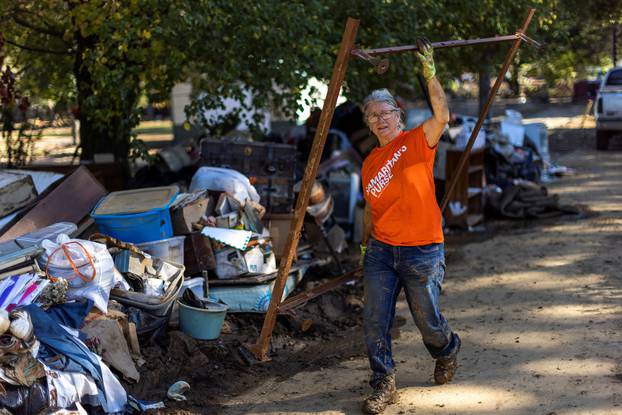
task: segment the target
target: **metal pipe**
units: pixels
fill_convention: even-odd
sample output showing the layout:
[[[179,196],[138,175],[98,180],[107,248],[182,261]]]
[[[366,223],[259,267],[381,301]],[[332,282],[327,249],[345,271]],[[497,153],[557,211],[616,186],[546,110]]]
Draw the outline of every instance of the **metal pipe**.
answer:
[[[508,35],[485,38],[461,40],[453,40],[438,42],[431,43],[433,49],[451,48],[496,43],[510,41],[514,41],[519,38],[519,34],[514,34],[512,35]],[[364,59],[361,55],[361,51],[367,55],[372,57],[389,54],[393,54],[418,51],[420,49],[415,45],[406,45],[402,46],[398,46],[363,50],[357,49],[353,50],[351,54]]]
[[[525,32],[535,12],[535,9],[530,9],[527,17],[524,22],[522,27],[519,31],[514,43],[506,56],[502,67],[489,94],[486,102],[480,114],[477,122],[472,132],[468,142],[462,154],[455,172],[449,184],[446,188],[445,194],[441,204],[441,213],[445,210],[449,201],[451,194],[455,188],[458,180],[463,172],[465,166],[476,138],[481,128],[499,88],[512,61],[521,44],[524,39],[519,35]]]

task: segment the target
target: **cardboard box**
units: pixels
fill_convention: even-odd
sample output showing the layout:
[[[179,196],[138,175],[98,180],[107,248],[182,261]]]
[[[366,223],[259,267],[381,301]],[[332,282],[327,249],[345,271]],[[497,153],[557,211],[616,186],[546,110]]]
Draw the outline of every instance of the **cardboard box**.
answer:
[[[274,272],[276,269],[276,262],[273,252],[266,256],[258,245],[245,252],[232,248],[225,249],[216,253],[216,268],[215,273],[219,279],[231,279],[250,274],[261,274]]]
[[[268,222],[268,227],[273,249],[277,259],[280,259],[285,253],[286,244],[291,222],[294,218],[294,214],[272,214],[267,218]]]
[[[203,271],[208,270],[214,270],[216,267],[216,261],[211,244],[210,239],[199,232],[195,232],[187,236],[185,240],[184,255],[184,259],[186,270],[186,276],[199,274]]]
[[[193,232],[193,223],[197,223],[203,215],[205,215],[211,202],[213,205],[213,199],[206,198],[202,197],[182,206],[178,206],[171,209],[171,213],[174,235],[185,235]]]
[[[0,217],[5,216],[35,201],[38,195],[31,176],[26,174],[7,172],[0,172]]]

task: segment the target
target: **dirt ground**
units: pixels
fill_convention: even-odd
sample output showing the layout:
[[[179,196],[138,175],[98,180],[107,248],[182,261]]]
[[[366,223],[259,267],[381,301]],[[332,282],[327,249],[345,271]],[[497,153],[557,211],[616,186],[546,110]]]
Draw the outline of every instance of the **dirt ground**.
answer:
[[[540,110],[525,111],[527,121],[545,122],[549,128],[552,160],[575,171],[547,185],[550,191],[559,195],[562,203],[577,206],[582,214],[537,221],[490,220],[477,232],[448,234],[446,239],[448,268],[441,300],[443,312],[463,341],[459,372],[451,384],[437,387],[432,380],[434,362],[429,358],[402,297],[399,303],[393,335],[400,402],[387,410],[386,414],[531,414],[535,415],[620,414],[622,376],[620,339],[622,283],[615,273],[621,261],[622,223],[622,152],[595,152],[593,120],[583,118],[584,106],[552,105]],[[248,365],[238,351],[240,345],[256,340],[262,320],[262,315],[229,315],[220,340],[200,343],[174,330],[157,345],[143,347],[145,363],[141,368],[141,382],[126,387],[136,397],[151,400],[164,399],[168,385],[182,379],[192,385],[185,402],[166,402],[165,414],[359,414],[361,401],[368,392],[368,368],[360,328],[361,284],[345,286],[320,297],[297,310],[296,319],[279,318],[272,342],[272,362]],[[305,278],[305,289],[315,283],[311,277],[324,278],[330,269],[318,269]],[[308,331],[300,324],[307,319],[313,321]]]
[[[548,185],[551,191],[560,195],[562,202],[580,206],[584,215],[533,222],[490,223],[487,231],[464,238],[447,238],[448,270],[441,299],[443,312],[463,340],[459,371],[451,385],[437,386],[432,382],[433,362],[428,356],[403,300],[398,305],[399,336],[394,343],[400,401],[387,409],[386,414],[532,414],[537,415],[622,414],[622,339],[622,281],[618,272],[622,256],[622,152],[595,152],[591,121],[586,122],[587,130],[580,130],[582,108],[574,107],[538,115],[552,128],[551,147],[555,161],[576,171]],[[175,413],[264,414],[360,414],[360,403],[367,392],[368,366],[361,347],[362,335],[353,318],[341,327],[336,326],[323,349],[319,329],[314,347],[277,353],[273,362],[263,366],[253,366],[240,375],[248,384],[243,388],[224,388],[221,394],[211,397],[210,404],[201,408],[199,396],[206,392],[200,384],[190,391],[188,405],[178,405]],[[225,384],[233,380],[213,376],[209,382]]]

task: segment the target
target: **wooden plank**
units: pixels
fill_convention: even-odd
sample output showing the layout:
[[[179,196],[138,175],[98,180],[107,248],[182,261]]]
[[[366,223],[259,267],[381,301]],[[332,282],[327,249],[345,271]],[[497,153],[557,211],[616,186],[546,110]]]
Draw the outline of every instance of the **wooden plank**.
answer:
[[[40,200],[34,207],[12,226],[0,237],[0,242],[5,242],[32,231],[62,221],[78,223],[87,216],[98,201],[107,194],[106,190],[85,167],[81,166],[49,193]]]
[[[444,212],[448,204],[452,197],[453,192],[464,171],[468,158],[472,148],[490,108],[499,88],[505,77],[505,75],[519,48],[522,40],[527,40],[519,35],[525,33],[533,17],[535,11],[532,7],[529,11],[528,15],[524,21],[522,26],[517,33],[517,37],[507,54],[502,67],[490,91],[485,104],[481,111],[477,122],[473,130],[465,148],[462,156],[454,173],[452,180],[448,180],[445,190],[445,195],[440,205],[441,212]]]

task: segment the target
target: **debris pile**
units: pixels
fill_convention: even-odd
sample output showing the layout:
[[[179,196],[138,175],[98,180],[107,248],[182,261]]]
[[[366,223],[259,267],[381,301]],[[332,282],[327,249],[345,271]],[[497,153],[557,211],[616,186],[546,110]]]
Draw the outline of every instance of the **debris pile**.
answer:
[[[246,332],[244,341],[251,341],[260,322],[237,317],[230,313],[266,312],[288,234],[295,194],[293,160],[286,166],[279,160],[276,168],[261,169],[267,175],[250,177],[228,167],[197,165],[190,181],[108,193],[84,166],[67,176],[34,172],[14,172],[5,185],[18,196],[4,204],[0,252],[0,370],[1,404],[15,413],[45,410],[70,409],[85,413],[96,409],[107,413],[161,408],[192,393],[189,382],[176,382],[164,393],[154,395],[151,390],[161,388],[160,379],[155,386],[148,375],[154,351],[169,347],[173,337],[221,342],[221,332],[234,336],[226,342],[232,349],[242,344],[239,335]],[[315,239],[304,237],[299,246],[282,298],[291,294],[312,267],[340,260],[335,254],[345,250],[345,234],[333,217],[333,199],[318,182],[319,202],[325,209],[310,209],[308,220],[319,227],[323,248],[313,246]],[[209,363],[209,357],[197,351],[190,360],[200,366]],[[247,143],[255,151],[264,150],[261,161],[275,150],[269,145],[258,146]],[[306,319],[305,331],[314,332],[312,319]],[[278,191],[278,186],[287,187],[287,194]],[[253,331],[242,325],[253,324]],[[142,401],[143,396],[157,401]]]

